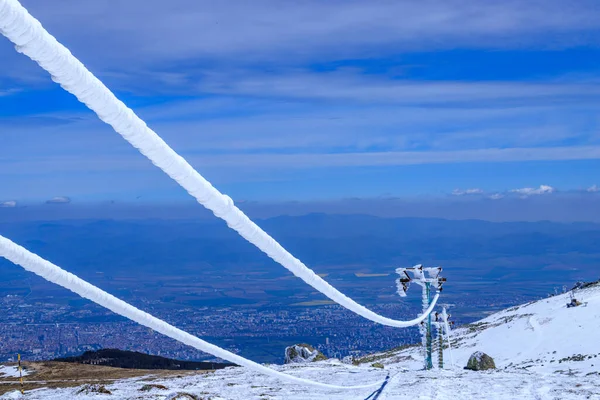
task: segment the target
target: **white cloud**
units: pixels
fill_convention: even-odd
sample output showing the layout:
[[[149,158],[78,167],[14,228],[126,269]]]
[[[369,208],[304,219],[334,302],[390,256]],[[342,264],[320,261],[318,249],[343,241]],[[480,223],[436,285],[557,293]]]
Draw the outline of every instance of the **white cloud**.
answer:
[[[63,196],[59,196],[57,197],[53,197],[53,198],[46,201],[47,204],[66,204],[71,202],[71,200],[69,197]]]
[[[490,2],[454,0],[410,1],[324,1],[280,2],[272,0],[219,2],[204,0],[175,0],[168,2],[153,0],[129,0],[125,2],[65,0],[54,2],[43,0],[23,0],[24,5],[59,39],[67,40],[75,54],[83,54],[93,59],[94,63],[120,70],[128,64],[139,66],[144,63],[157,65],[174,59],[235,60],[239,62],[270,61],[274,59],[357,58],[367,54],[375,57],[384,52],[401,52],[466,48],[483,48],[564,47],[598,43],[598,35],[593,34],[600,26],[600,13],[593,0],[548,0],[542,3],[517,1]],[[96,43],[102,43],[112,50],[110,55],[93,54]],[[143,18],[139,18],[139,9],[144,9]],[[126,59],[136,60],[127,64]]]
[[[113,88],[120,90],[158,88],[163,94],[169,90],[184,91],[249,92],[274,96],[284,92],[303,98],[314,92],[314,97],[324,98],[384,96],[398,99],[412,95],[431,101],[427,91],[452,98],[450,91],[461,93],[461,87],[452,83],[439,87],[432,82],[415,88],[407,84],[387,87],[385,83],[369,88],[357,84],[344,92],[344,82],[331,82],[327,72],[319,82],[307,80],[295,73],[279,74],[277,70],[340,60],[378,59],[413,52],[464,49],[532,49],[565,48],[600,44],[600,12],[592,0],[571,0],[567,7],[563,0],[547,0],[542,8],[534,2],[515,1],[487,2],[454,0],[366,2],[362,1],[326,2],[313,0],[283,3],[272,0],[219,2],[204,0],[176,0],[169,2],[154,0],[129,0],[125,2],[65,0],[54,2],[43,0],[23,0],[24,5],[45,27]],[[39,68],[15,53],[11,45],[0,45],[1,76],[29,84],[46,85],[52,83]],[[276,72],[271,76],[237,76],[234,71],[216,75],[210,71],[222,71],[225,67],[254,73],[265,65]],[[489,89],[478,92],[477,97],[508,97],[501,85],[488,84]],[[540,97],[539,91],[549,90],[535,86],[530,89],[524,86],[518,91],[525,97]],[[402,75],[415,65],[401,63],[390,73],[395,76]],[[215,69],[203,70],[202,65],[213,65]],[[141,7],[145,10],[143,18],[137,18]],[[402,15],[402,24],[398,24],[398,15]],[[111,51],[97,51],[98,46]],[[573,95],[581,92],[572,87]]]
[[[571,98],[575,96],[600,96],[600,85],[596,82],[557,82],[481,81],[475,82],[453,81],[418,81],[391,79],[379,76],[375,77],[362,75],[352,70],[337,70],[332,72],[320,73],[298,70],[287,70],[283,73],[258,74],[253,72],[223,71],[214,71],[203,74],[201,82],[193,83],[191,77],[184,83],[189,88],[196,88],[198,93],[211,93],[225,95],[267,96],[300,99],[342,100],[397,103],[402,104],[434,104],[471,101],[521,101],[546,100],[550,98]]]
[[[21,90],[15,89],[10,89],[6,90],[0,90],[0,97],[13,95],[14,94],[19,92]]]
[[[211,167],[231,167],[247,169],[260,168],[309,169],[331,167],[390,166],[437,164],[503,162],[558,160],[600,159],[600,146],[594,147],[575,146],[571,147],[539,148],[482,149],[451,151],[412,151],[333,153],[257,154],[197,154],[181,151],[181,155],[189,161],[191,165],[200,170]],[[115,171],[137,171],[152,170],[153,166],[148,164],[135,153],[120,155],[107,154],[93,156],[85,155],[73,155],[36,157],[32,160],[16,160],[3,163],[5,169],[26,174],[44,172],[55,173],[64,171],[81,170],[98,172]]]
[[[587,189],[587,192],[593,193],[598,192],[600,192],[600,187],[597,185],[595,184],[593,185]]]
[[[495,193],[489,196],[489,198],[493,200],[497,200],[501,199],[505,197],[505,195],[500,193]]]
[[[464,190],[458,189],[453,190],[452,194],[457,196],[470,195],[479,195],[484,193],[484,190],[477,188],[472,188]]]
[[[509,192],[514,193],[524,196],[522,197],[527,197],[533,195],[540,195],[549,194],[555,192],[555,188],[552,187],[547,185],[540,185],[540,187],[538,188],[526,188],[514,189]]]
[[[2,201],[4,202],[0,202],[0,208],[13,208],[17,206],[17,202],[15,201]]]

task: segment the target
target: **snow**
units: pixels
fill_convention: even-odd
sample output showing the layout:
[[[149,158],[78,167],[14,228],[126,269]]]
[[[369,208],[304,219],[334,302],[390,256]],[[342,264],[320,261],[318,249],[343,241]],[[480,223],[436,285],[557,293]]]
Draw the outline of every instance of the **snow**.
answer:
[[[566,309],[569,295],[561,295],[499,312],[468,326],[456,329],[453,333],[455,366],[442,370],[422,371],[422,357],[418,347],[378,354],[377,362],[385,364],[385,369],[371,368],[369,362],[356,366],[330,360],[305,364],[292,364],[272,367],[277,370],[300,378],[325,382],[336,385],[359,385],[390,377],[383,388],[361,389],[350,391],[306,387],[294,384],[287,384],[244,368],[228,368],[209,374],[184,376],[180,378],[156,379],[149,377],[122,380],[106,386],[113,394],[101,398],[136,399],[168,399],[178,392],[194,394],[202,399],[245,400],[249,399],[292,400],[324,399],[339,400],[375,400],[428,399],[448,400],[471,399],[539,399],[544,400],[567,399],[583,399],[600,400],[600,349],[595,334],[600,326],[600,287],[580,290],[575,296],[580,300],[586,301],[589,305]],[[78,388],[40,389],[26,394],[27,399],[62,400],[66,398],[83,399],[97,399],[100,395],[76,394]],[[468,358],[478,350],[494,357],[498,369],[478,372],[463,370]],[[169,390],[138,391],[146,383],[162,384]],[[557,361],[578,354],[591,355],[592,359]]]
[[[339,385],[364,383],[377,378],[383,378],[390,372],[391,378],[376,400],[427,399],[453,400],[462,399],[575,399],[600,399],[600,392],[597,386],[598,377],[585,377],[541,375],[521,370],[484,372],[477,372],[457,370],[447,371],[403,371],[399,368],[392,367],[387,371],[374,368],[345,366],[326,362],[319,362],[314,365],[297,368],[286,366],[280,370],[308,379],[322,379],[326,377],[331,382]],[[148,392],[141,392],[140,388],[148,382],[147,378],[124,380],[106,387],[113,395],[77,394],[79,388],[43,389],[27,393],[25,398],[33,400],[94,399],[102,398],[129,399],[170,399],[174,393],[189,393],[204,399],[250,400],[254,399],[285,400],[306,400],[319,399],[342,400],[363,400],[375,393],[376,389],[363,389],[350,392],[305,387],[297,385],[281,385],[279,381],[257,374],[250,370],[239,368],[228,368],[208,375],[198,375],[164,380],[158,379],[151,382],[167,386],[167,390],[154,389]]]
[[[24,396],[18,390],[14,390],[16,391],[9,392],[2,396],[2,399],[10,400],[15,399],[22,399]]]
[[[188,392],[204,397],[235,399],[267,398],[272,399],[360,399],[378,396],[379,399],[430,398],[447,399],[468,398],[528,399],[577,398],[600,399],[597,384],[600,367],[600,351],[595,336],[600,330],[600,297],[597,289],[581,291],[581,299],[588,306],[566,309],[567,297],[559,296],[495,314],[470,327],[457,330],[453,335],[456,367],[442,371],[418,371],[422,363],[416,350],[408,350],[389,357],[386,370],[331,362],[319,362],[309,366],[276,366],[273,370],[242,358],[192,336],[121,301],[59,268],[4,239],[4,255],[49,280],[68,288],[120,314],[196,348],[249,368],[229,368],[212,374],[158,381],[168,387],[171,393],[151,393],[142,397],[161,399],[172,397],[176,392]],[[409,321],[396,321],[377,314],[350,299],[325,281],[285,249],[237,208],[231,199],[216,189],[175,152],[130,109],[121,102],[63,46],[53,37],[15,0],[0,0],[0,32],[15,44],[18,51],[30,57],[51,74],[53,79],[96,113],[104,121],[207,208],[271,258],[337,303],[372,321],[389,326],[404,327],[419,324],[428,313]],[[483,351],[493,357],[500,370],[489,372],[465,372],[460,369],[475,350]],[[77,394],[77,389],[36,389],[25,396],[32,399],[97,398],[95,394]],[[117,399],[140,398],[140,380],[130,379],[107,385]],[[362,386],[384,378],[391,376],[381,390],[358,388],[351,392],[330,386]],[[552,191],[551,186],[525,190],[522,194],[538,194]],[[287,379],[304,385],[282,383],[281,379]],[[15,398],[13,392],[1,398]],[[328,382],[329,386],[314,381]],[[307,389],[306,384],[317,385]]]
[[[8,366],[0,365],[0,378],[5,377],[14,377],[18,378],[19,376],[19,371],[17,366]],[[24,376],[28,375],[28,371],[24,369],[22,371],[22,376]]]
[[[499,312],[484,319],[470,328],[460,328],[453,332],[453,338],[459,338],[453,354],[459,365],[463,365],[475,348],[493,357],[498,368],[511,367],[526,368],[531,371],[554,373],[566,371],[577,374],[586,374],[600,371],[600,346],[594,338],[600,331],[600,288],[596,287],[577,291],[575,297],[588,305],[571,308],[565,306],[570,300],[568,293]],[[586,360],[578,361],[568,359],[579,355],[585,356]]]

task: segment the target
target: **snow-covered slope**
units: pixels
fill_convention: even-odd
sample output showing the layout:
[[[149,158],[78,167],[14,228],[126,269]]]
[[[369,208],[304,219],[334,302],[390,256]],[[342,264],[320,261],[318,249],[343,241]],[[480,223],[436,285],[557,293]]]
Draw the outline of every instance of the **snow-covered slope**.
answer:
[[[456,367],[464,367],[472,353],[477,350],[482,351],[494,358],[497,368],[502,369],[516,368],[545,373],[559,373],[564,372],[579,375],[600,372],[600,286],[575,291],[575,297],[584,304],[578,307],[567,308],[566,304],[570,301],[570,293],[560,295],[503,310],[477,322],[461,327],[452,332],[452,351],[446,351],[444,355],[448,365],[453,358]],[[396,364],[402,362],[409,369],[419,368],[422,364],[422,357],[416,347],[401,351],[384,353],[375,356],[384,364]]]
[[[210,374],[186,376],[180,378],[158,379],[150,377],[123,380],[107,386],[113,395],[79,392],[82,388],[42,389],[26,394],[27,399],[110,399],[170,399],[177,392],[191,393],[201,399],[264,399],[359,399],[378,400],[401,399],[593,399],[600,400],[600,287],[578,291],[576,298],[587,303],[585,307],[567,308],[568,294],[550,298],[502,311],[473,324],[457,329],[453,334],[453,350],[454,368],[450,364],[450,353],[446,352],[447,370],[421,371],[422,362],[418,347],[377,354],[363,358],[360,366],[349,365],[333,360],[297,365],[276,366],[278,370],[297,376],[340,385],[359,385],[389,376],[387,383],[377,391],[367,389],[350,392],[305,387],[283,383],[242,368],[229,368]],[[463,370],[470,355],[477,350],[485,352],[494,358],[498,369],[493,371],[477,372]],[[145,392],[139,390],[147,383],[162,384],[168,389],[155,389]],[[385,364],[385,370],[371,367],[374,361]],[[15,392],[4,397],[17,396]]]
[[[458,349],[454,352],[458,365],[466,365],[467,360],[473,349],[481,350],[494,357],[498,368],[519,367],[533,371],[554,373],[569,372],[582,375],[600,372],[600,287],[596,287],[577,291],[574,296],[585,304],[579,307],[567,308],[566,304],[570,301],[569,293],[505,310],[467,327],[457,330],[456,334]]]

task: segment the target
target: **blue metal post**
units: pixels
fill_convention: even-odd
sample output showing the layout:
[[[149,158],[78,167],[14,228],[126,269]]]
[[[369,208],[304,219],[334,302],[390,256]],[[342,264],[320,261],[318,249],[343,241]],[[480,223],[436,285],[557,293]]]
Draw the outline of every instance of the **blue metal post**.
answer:
[[[426,337],[426,369],[433,369],[432,354],[432,326],[431,313],[427,316]],[[428,307],[431,301],[430,282],[426,282],[425,284],[427,301]]]

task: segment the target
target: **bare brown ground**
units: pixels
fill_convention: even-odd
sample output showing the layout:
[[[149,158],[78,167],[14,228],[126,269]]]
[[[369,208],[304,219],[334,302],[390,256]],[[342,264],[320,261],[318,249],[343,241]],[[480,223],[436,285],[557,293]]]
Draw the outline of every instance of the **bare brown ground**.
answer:
[[[28,375],[23,378],[25,391],[43,387],[48,388],[59,388],[80,386],[88,383],[93,384],[111,384],[116,380],[146,376],[150,380],[165,377],[175,377],[201,373],[208,373],[212,371],[187,371],[128,369],[82,364],[48,361],[50,362],[29,362],[23,363],[24,368],[28,370]],[[1,376],[0,381],[0,395],[20,388],[19,378]],[[8,363],[3,363],[3,365],[15,365]]]

